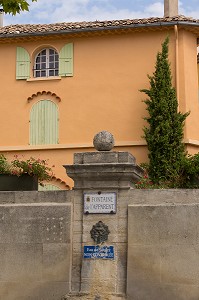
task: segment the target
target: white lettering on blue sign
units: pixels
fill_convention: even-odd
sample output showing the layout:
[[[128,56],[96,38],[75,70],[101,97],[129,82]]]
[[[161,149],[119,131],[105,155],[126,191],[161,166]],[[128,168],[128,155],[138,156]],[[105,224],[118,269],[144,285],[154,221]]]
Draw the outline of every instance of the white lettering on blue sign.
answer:
[[[88,259],[114,259],[114,246],[84,246],[84,251],[83,258]]]

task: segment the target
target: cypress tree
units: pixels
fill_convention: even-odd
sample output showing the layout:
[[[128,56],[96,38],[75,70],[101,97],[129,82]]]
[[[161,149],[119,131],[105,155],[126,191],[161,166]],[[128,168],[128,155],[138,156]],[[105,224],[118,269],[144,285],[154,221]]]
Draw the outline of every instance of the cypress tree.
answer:
[[[183,129],[185,120],[189,113],[184,113],[178,112],[178,103],[175,89],[172,85],[172,79],[170,65],[168,58],[168,52],[169,38],[167,37],[162,45],[162,51],[157,53],[155,69],[153,76],[148,76],[150,83],[150,88],[141,90],[143,92],[148,96],[148,99],[144,101],[147,106],[148,115],[145,119],[149,125],[144,128],[144,134],[148,147],[149,155],[148,153],[149,160],[148,171],[150,179],[155,183],[159,183],[165,181],[176,183],[179,180],[184,159],[186,155],[185,148],[183,141]]]

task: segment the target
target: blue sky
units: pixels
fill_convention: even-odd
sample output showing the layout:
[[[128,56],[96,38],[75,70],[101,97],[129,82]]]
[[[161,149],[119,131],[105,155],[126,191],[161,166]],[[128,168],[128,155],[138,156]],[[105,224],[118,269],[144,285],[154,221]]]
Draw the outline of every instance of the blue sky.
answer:
[[[4,18],[4,25],[17,24],[45,23],[68,22],[86,21],[103,20],[123,19],[130,18],[130,19],[150,17],[162,17],[164,13],[164,0],[88,0],[38,0],[38,2],[30,2],[30,11],[23,13],[14,17],[7,15]],[[179,13],[187,16],[199,19],[199,9],[198,0],[179,0]]]

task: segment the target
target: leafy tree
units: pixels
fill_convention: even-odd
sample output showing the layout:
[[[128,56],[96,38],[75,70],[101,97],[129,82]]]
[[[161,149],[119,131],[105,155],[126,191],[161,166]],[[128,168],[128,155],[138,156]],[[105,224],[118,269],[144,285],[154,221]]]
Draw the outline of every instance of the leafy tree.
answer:
[[[148,147],[149,152],[148,157],[149,157],[148,172],[151,180],[155,183],[161,184],[159,183],[166,181],[176,183],[180,180],[180,176],[183,168],[183,163],[186,156],[185,148],[183,142],[183,129],[185,120],[189,113],[184,113],[178,112],[178,103],[175,89],[172,85],[172,79],[170,65],[168,58],[168,50],[169,38],[167,37],[162,45],[162,51],[157,54],[154,76],[148,76],[150,83],[150,89],[142,89],[141,92],[144,92],[149,98],[143,102],[147,105],[147,109],[149,116],[144,119],[148,122],[148,126],[144,128],[144,134]]]
[[[0,0],[0,7],[2,7],[5,13],[11,13],[12,15],[16,15],[16,14],[21,12],[22,11],[29,11],[29,3],[25,0]],[[38,0],[31,0],[32,2],[36,2]]]

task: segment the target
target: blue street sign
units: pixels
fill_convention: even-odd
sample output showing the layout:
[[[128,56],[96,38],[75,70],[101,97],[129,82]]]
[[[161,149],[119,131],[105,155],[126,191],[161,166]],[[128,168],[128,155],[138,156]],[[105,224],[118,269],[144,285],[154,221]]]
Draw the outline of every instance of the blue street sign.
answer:
[[[84,249],[83,258],[88,259],[114,259],[114,246],[84,246]]]

